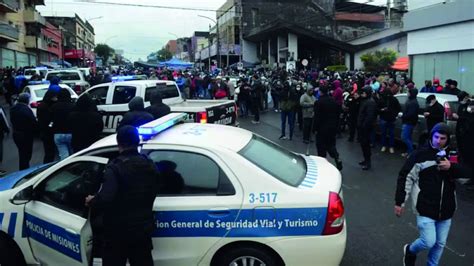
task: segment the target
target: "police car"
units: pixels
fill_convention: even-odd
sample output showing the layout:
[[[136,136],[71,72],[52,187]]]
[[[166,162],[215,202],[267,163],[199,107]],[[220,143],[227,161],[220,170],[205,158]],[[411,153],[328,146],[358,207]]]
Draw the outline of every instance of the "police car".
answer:
[[[346,230],[340,172],[323,158],[293,153],[262,137],[244,129],[212,124],[182,123],[187,114],[173,113],[138,128],[142,137],[140,152],[147,155],[154,161],[164,180],[163,189],[158,193],[153,208],[156,219],[153,237],[153,258],[156,265],[321,265],[326,266],[340,264],[346,245]],[[0,251],[0,265],[40,264],[45,265],[88,265],[92,256],[98,257],[94,244],[100,237],[100,210],[90,210],[84,206],[85,196],[97,192],[106,162],[119,154],[114,134],[97,142],[90,147],[55,164],[41,166],[13,174],[0,181]]]
[[[33,82],[29,82],[27,86],[22,90],[22,92],[29,93],[31,97],[30,98],[29,106],[30,106],[35,116],[36,116],[36,114],[37,108],[42,101],[44,96],[49,88],[50,84],[48,81],[36,81],[38,82],[31,81]],[[71,96],[71,98],[73,101],[77,100],[78,96],[70,87],[64,84],[59,84],[60,87],[66,89],[70,92]]]
[[[77,94],[81,94],[84,91],[90,88],[90,84],[87,82],[85,77],[82,71],[78,69],[63,69],[61,70],[52,70],[47,72],[45,78],[47,81],[51,81],[55,77],[59,78],[61,82],[71,87]]]

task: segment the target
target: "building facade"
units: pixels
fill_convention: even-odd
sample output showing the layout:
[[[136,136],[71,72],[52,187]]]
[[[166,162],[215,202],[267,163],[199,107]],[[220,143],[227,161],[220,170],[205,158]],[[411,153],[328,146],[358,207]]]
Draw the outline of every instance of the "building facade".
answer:
[[[95,45],[95,35],[93,26],[87,21],[84,22],[76,13],[74,17],[46,17],[47,21],[56,27],[64,29],[62,33],[64,45],[64,59],[72,64],[76,66],[95,66],[95,56],[93,52]]]
[[[0,2],[0,67],[11,67],[15,68],[38,65],[39,59],[39,52],[43,47],[38,33],[45,24],[44,18],[35,10],[35,5],[44,5],[44,1],[40,0],[4,0]],[[38,30],[34,35],[32,29]]]
[[[474,93],[474,52],[474,1],[470,0],[453,0],[447,1],[435,0],[421,2],[409,1],[409,11],[404,18],[404,29],[407,33],[407,52],[410,58],[410,74],[418,87],[423,86],[425,80],[431,80],[434,78],[438,78],[442,80],[453,79],[458,81],[458,87],[471,93]],[[432,14],[445,14],[436,17]]]

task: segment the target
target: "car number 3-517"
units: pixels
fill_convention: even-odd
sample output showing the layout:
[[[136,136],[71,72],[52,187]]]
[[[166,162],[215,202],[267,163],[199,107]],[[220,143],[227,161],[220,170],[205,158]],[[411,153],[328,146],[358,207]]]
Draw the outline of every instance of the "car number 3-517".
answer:
[[[277,198],[277,193],[249,193],[249,203],[253,204],[254,203],[275,203]]]

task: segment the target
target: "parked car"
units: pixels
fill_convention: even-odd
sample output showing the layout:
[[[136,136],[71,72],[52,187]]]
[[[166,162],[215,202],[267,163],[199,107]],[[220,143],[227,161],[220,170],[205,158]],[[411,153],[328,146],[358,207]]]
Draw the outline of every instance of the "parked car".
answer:
[[[453,117],[452,114],[456,112],[459,106],[458,99],[456,95],[443,94],[437,93],[419,93],[417,96],[417,100],[420,108],[418,116],[418,123],[414,129],[413,133],[412,138],[415,144],[418,144],[420,137],[423,133],[427,132],[427,127],[426,120],[423,114],[426,108],[426,98],[430,95],[435,95],[438,102],[444,107],[445,113],[445,122],[449,125],[453,132],[455,132],[456,125],[456,121]],[[399,140],[401,139],[402,122],[400,118],[396,120],[395,129],[395,138]],[[407,93],[394,95],[399,102],[403,111],[408,97]],[[454,134],[451,140],[451,146],[455,146],[456,142]]]
[[[29,93],[31,97],[30,99],[30,103],[29,104],[36,117],[36,114],[37,108],[42,101],[44,96],[49,88],[49,84],[45,83],[43,83],[39,84],[28,85],[21,91],[24,92]],[[70,92],[72,100],[75,101],[77,100],[78,96],[70,87],[64,84],[59,84],[60,87],[66,89]]]
[[[90,84],[86,81],[85,77],[82,71],[78,69],[66,69],[64,70],[54,70],[47,72],[46,77],[46,81],[50,81],[54,78],[52,77],[58,77],[61,81],[61,83],[63,83],[67,85],[73,89],[77,94],[80,94],[86,90],[90,88]]]

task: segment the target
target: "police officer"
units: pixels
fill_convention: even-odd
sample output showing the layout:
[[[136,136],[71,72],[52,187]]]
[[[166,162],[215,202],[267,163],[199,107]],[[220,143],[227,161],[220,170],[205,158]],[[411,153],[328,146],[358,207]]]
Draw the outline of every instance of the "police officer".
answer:
[[[149,122],[153,120],[153,115],[145,111],[144,102],[143,98],[139,96],[135,96],[135,97],[131,99],[128,105],[130,110],[126,113],[125,113],[118,127],[119,128],[120,128],[126,125],[130,125],[136,127],[138,127]]]
[[[101,189],[94,196],[90,195],[85,198],[85,205],[94,208],[102,208],[104,212],[103,222],[104,228],[104,239],[103,266],[116,266],[125,265],[128,258],[130,265],[148,266],[153,264],[151,252],[153,248],[151,236],[154,229],[153,203],[159,188],[159,176],[155,165],[148,157],[138,153],[139,138],[137,129],[129,124],[118,129],[117,140],[120,155],[107,165],[104,175],[104,179]]]
[[[325,157],[327,152],[333,158],[335,159],[336,165],[339,170],[342,170],[342,162],[339,158],[339,154],[336,148],[336,136],[339,126],[339,118],[342,111],[341,106],[337,103],[333,97],[329,96],[329,92],[327,87],[321,87],[319,91],[320,93],[320,99],[314,103],[314,129],[317,133],[316,138],[316,147],[318,152],[318,156]]]
[[[372,88],[369,86],[367,86],[362,89],[361,96],[362,100],[360,106],[357,124],[358,128],[358,135],[364,159],[364,160],[358,163],[361,165],[363,170],[369,170],[371,167],[371,156],[370,137],[374,128],[375,123],[377,116],[377,109],[376,102],[372,98]]]

